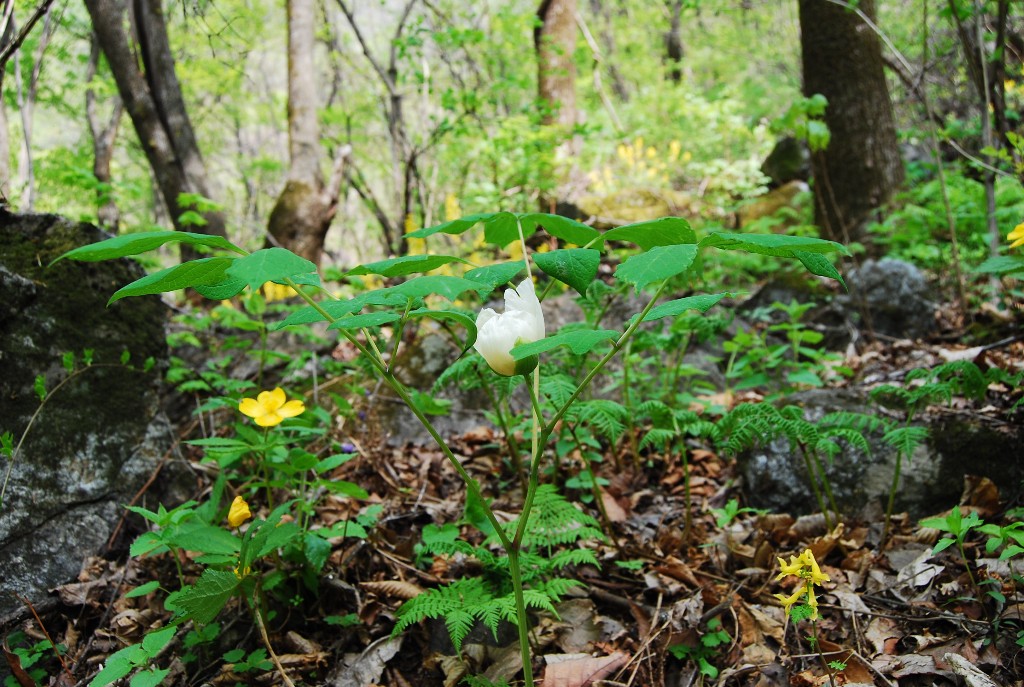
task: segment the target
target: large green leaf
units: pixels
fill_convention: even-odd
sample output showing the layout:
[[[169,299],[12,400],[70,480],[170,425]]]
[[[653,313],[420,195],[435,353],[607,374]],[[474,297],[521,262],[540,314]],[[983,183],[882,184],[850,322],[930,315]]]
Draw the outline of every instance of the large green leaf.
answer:
[[[495,213],[491,218],[484,221],[484,235],[486,241],[503,247],[514,241],[519,239],[519,223],[516,215],[508,212]],[[528,237],[535,231],[536,225],[528,227],[523,225],[523,238]]]
[[[508,213],[477,213],[429,227],[426,227],[405,235],[408,238],[425,238],[433,235],[437,233],[445,233],[453,235],[461,234],[480,222],[492,218],[497,214],[510,214]]]
[[[99,261],[141,254],[159,247],[169,242],[175,241],[191,245],[199,245],[228,250],[244,255],[245,251],[239,248],[222,237],[199,233],[172,231],[125,234],[69,251],[53,262],[66,258],[81,261]]]
[[[585,294],[596,275],[600,264],[601,255],[599,251],[594,249],[575,248],[558,250],[542,253],[535,253],[532,258],[539,268],[552,277],[567,284],[581,294]]]
[[[1013,255],[1006,255],[1002,256],[990,257],[972,271],[979,273],[1007,275],[1014,275],[1020,273],[1024,274],[1024,257]]]
[[[699,244],[701,248],[712,247],[728,250],[744,250],[748,252],[779,257],[797,257],[795,252],[820,253],[838,252],[843,255],[849,255],[847,248],[841,244],[819,238],[769,234],[755,234],[714,232],[701,240]]]
[[[699,250],[696,244],[660,245],[630,257],[616,268],[615,277],[620,281],[634,285],[638,291],[648,284],[685,273],[691,268]]]
[[[378,326],[400,320],[400,315],[394,312],[381,311],[350,316],[341,318],[332,323],[328,328],[346,330]]]
[[[215,284],[224,280],[226,269],[234,262],[235,258],[213,257],[189,261],[145,276],[121,288],[110,297],[108,305],[126,297],[162,293],[199,285]]]
[[[388,294],[397,294],[407,298],[422,298],[432,294],[438,294],[450,300],[454,300],[459,296],[467,291],[486,292],[490,290],[487,285],[476,281],[459,277],[439,275],[427,275],[414,278],[401,284],[385,290]]]
[[[465,278],[488,285],[491,289],[507,284],[525,270],[525,264],[521,261],[512,261],[493,264],[471,270],[465,273]]]
[[[234,278],[229,278],[222,281],[208,285],[194,285],[193,288],[204,297],[211,300],[224,300],[232,297],[238,294],[247,286],[245,280]]]
[[[275,331],[291,325],[308,324],[327,320],[321,312],[311,306],[307,306],[289,314],[284,320],[268,325],[269,330]],[[326,301],[319,304],[321,308],[333,318],[339,318],[361,310],[366,302],[359,297],[351,299],[339,301]]]
[[[615,240],[632,242],[646,250],[656,247],[680,244],[692,244],[697,242],[696,235],[687,220],[675,217],[664,217],[658,219],[640,222],[619,227],[604,232],[603,237],[605,241]]]
[[[703,313],[706,312],[724,298],[731,295],[730,293],[720,293],[718,294],[704,294],[686,297],[666,302],[652,308],[644,318],[644,322],[653,321],[667,317],[675,317],[689,310],[697,310]],[[640,314],[636,314],[629,320],[630,325]]]
[[[408,314],[410,318],[428,318],[436,320],[440,322],[451,321],[463,327],[467,330],[467,338],[460,352],[460,356],[468,350],[475,343],[478,331],[474,318],[471,317],[462,312],[451,310],[436,310],[428,308],[421,308],[412,311]]]
[[[832,263],[823,254],[798,250],[794,250],[792,254],[803,264],[805,268],[813,274],[834,279],[840,282],[845,288],[845,283],[841,275]]]
[[[283,283],[286,278],[302,283],[319,284],[319,279],[315,277],[316,267],[313,263],[283,248],[274,247],[260,250],[237,260],[227,269],[227,276],[245,281],[250,288],[258,289],[266,282],[271,281]]]
[[[377,274],[386,277],[396,277],[428,272],[441,266],[454,262],[467,262],[462,259],[454,256],[434,255],[408,255],[358,266],[347,272],[345,276],[354,276],[370,274]]]
[[[212,621],[217,615],[234,593],[240,582],[240,578],[230,571],[223,571],[207,568],[202,574],[199,580],[192,586],[184,588],[175,601],[176,605],[185,611],[188,617],[197,624],[204,625]]]
[[[519,360],[542,353],[562,345],[568,346],[575,355],[584,355],[603,342],[617,339],[622,333],[611,330],[575,330],[559,333],[534,342],[517,346],[511,350],[511,354],[514,359]]]
[[[178,548],[208,554],[229,554],[238,553],[240,546],[240,540],[226,529],[204,523],[196,522],[182,525],[165,538],[167,543]]]
[[[539,225],[543,227],[548,234],[580,246],[600,246],[602,242],[602,236],[600,232],[589,226],[580,222],[558,215],[542,213],[527,213],[519,216],[525,232],[533,233],[534,229]]]

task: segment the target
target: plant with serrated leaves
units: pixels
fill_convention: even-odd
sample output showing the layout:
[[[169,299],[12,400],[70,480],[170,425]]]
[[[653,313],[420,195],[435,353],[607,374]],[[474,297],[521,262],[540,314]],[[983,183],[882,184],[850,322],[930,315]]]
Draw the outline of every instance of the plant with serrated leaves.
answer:
[[[417,558],[464,556],[479,562],[481,575],[457,580],[449,584],[426,592],[404,603],[398,612],[393,635],[427,618],[443,618],[457,651],[476,621],[480,621],[497,637],[499,622],[517,623],[516,601],[512,583],[509,557],[500,548],[500,539],[493,532],[481,545],[473,545],[459,538],[459,528],[454,525],[424,527],[421,543],[417,547]],[[576,580],[556,578],[568,566],[599,565],[593,550],[579,547],[582,543],[604,539],[598,522],[565,499],[552,485],[543,484],[537,488],[533,509],[523,539],[520,570],[527,606],[557,615],[555,606],[567,591],[582,584]],[[506,524],[506,531],[514,534],[518,522]]]
[[[826,415],[816,422],[807,419],[803,408],[793,405],[778,408],[768,403],[740,404],[728,412],[716,423],[713,437],[720,451],[734,455],[779,438],[785,439],[793,450],[799,453],[804,461],[810,486],[828,527],[833,526],[832,515],[839,512],[830,481],[823,462],[823,457],[830,462],[844,450],[853,449],[868,453],[869,445],[861,430],[854,424],[848,423],[846,416],[839,414]]]
[[[467,508],[481,516],[473,520],[492,528],[508,559],[526,685],[533,685],[526,596],[522,578],[523,542],[540,484],[540,469],[550,441],[572,407],[607,364],[622,351],[641,325],[694,311],[707,312],[727,294],[699,294],[661,302],[671,285],[700,276],[708,250],[742,251],[798,261],[813,274],[842,280],[827,255],[848,252],[840,244],[813,238],[714,231],[699,239],[684,219],[666,218],[626,225],[603,232],[571,219],[542,213],[492,212],[468,216],[407,234],[408,239],[426,239],[436,234],[461,235],[482,223],[484,241],[501,249],[518,240],[524,259],[474,267],[458,256],[428,254],[403,256],[358,266],[347,273],[348,278],[370,276],[399,281],[340,300],[323,289],[315,264],[277,246],[249,252],[218,236],[173,231],[123,235],[69,252],[63,257],[80,260],[101,260],[141,254],[170,242],[209,247],[213,254],[160,270],[119,289],[111,299],[191,288],[207,298],[221,300],[272,282],[291,287],[307,305],[270,328],[326,323],[357,351],[430,433],[467,487]],[[464,354],[477,340],[477,320],[449,303],[474,292],[480,299],[525,274],[532,280],[532,267],[583,295],[596,282],[604,253],[618,251],[613,277],[615,284],[645,294],[645,305],[624,322],[611,322],[609,328],[572,326],[529,343],[513,342],[502,369],[534,368],[530,373],[512,376],[523,381],[530,398],[531,423],[529,461],[521,513],[514,532],[504,530],[479,487],[437,431],[421,401],[400,378],[395,365],[405,329],[428,320],[466,335],[458,344]],[[576,356],[593,355],[586,372],[564,403],[554,408],[540,397],[543,366],[529,363],[564,345]],[[526,239],[541,229],[565,246],[531,255]],[[462,276],[427,274],[442,267],[449,269],[469,266]],[[538,323],[545,336],[539,302],[530,317],[532,333]],[[635,245],[637,250],[612,248],[624,242]],[[499,318],[491,311],[491,324]]]
[[[980,596],[980,589],[972,571],[964,547],[964,543],[968,534],[974,529],[983,526],[984,522],[978,514],[972,510],[965,517],[960,507],[956,505],[946,517],[929,518],[920,521],[920,526],[939,530],[950,535],[940,538],[933,548],[931,556],[935,556],[951,546],[956,545],[971,583]]]

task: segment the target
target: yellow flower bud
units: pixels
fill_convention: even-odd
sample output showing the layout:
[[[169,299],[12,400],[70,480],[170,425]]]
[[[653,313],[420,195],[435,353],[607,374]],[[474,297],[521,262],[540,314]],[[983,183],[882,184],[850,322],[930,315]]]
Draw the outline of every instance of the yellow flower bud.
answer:
[[[251,512],[247,503],[241,495],[235,497],[230,507],[227,518],[229,526],[236,528],[252,517]]]

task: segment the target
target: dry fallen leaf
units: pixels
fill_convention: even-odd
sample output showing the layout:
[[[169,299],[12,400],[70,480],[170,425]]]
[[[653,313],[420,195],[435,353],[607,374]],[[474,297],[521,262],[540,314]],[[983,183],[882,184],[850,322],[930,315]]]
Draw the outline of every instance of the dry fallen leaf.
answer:
[[[566,654],[545,656],[546,666],[542,683],[542,687],[584,687],[609,676],[627,662],[629,656],[620,652],[616,652],[608,656],[596,657],[585,654]]]

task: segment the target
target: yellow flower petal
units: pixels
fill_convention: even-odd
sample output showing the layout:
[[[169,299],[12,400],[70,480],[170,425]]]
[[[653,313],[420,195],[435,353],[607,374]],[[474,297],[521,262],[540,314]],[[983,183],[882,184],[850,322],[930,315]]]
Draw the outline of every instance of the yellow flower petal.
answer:
[[[247,503],[241,495],[235,497],[229,509],[227,518],[228,524],[232,527],[238,527],[247,520],[252,517],[251,512]]]
[[[245,415],[252,418],[256,418],[262,415],[264,411],[262,406],[256,399],[248,398],[243,398],[239,405],[239,411]]]
[[[287,402],[276,411],[278,415],[284,418],[293,417],[297,416],[305,412],[305,407],[303,402],[298,400],[292,400]]]
[[[806,553],[809,559],[811,569],[809,579],[812,584],[821,585],[823,582],[830,581],[830,577],[826,574],[822,573],[817,562],[809,548]]]
[[[774,595],[784,606],[786,615],[788,615],[792,606],[797,603],[804,594],[805,591],[802,585],[796,592],[789,596],[778,593]]]
[[[258,426],[265,427],[273,427],[280,423],[284,418],[275,412],[269,412],[255,418],[255,422]]]
[[[261,393],[259,397],[267,412],[275,412],[285,404],[287,400],[285,393],[279,386],[271,391]],[[264,394],[266,394],[266,400],[264,400]]]
[[[1007,240],[1012,241],[1010,248],[1015,248],[1024,245],[1024,222],[1016,226],[1007,236]]]

